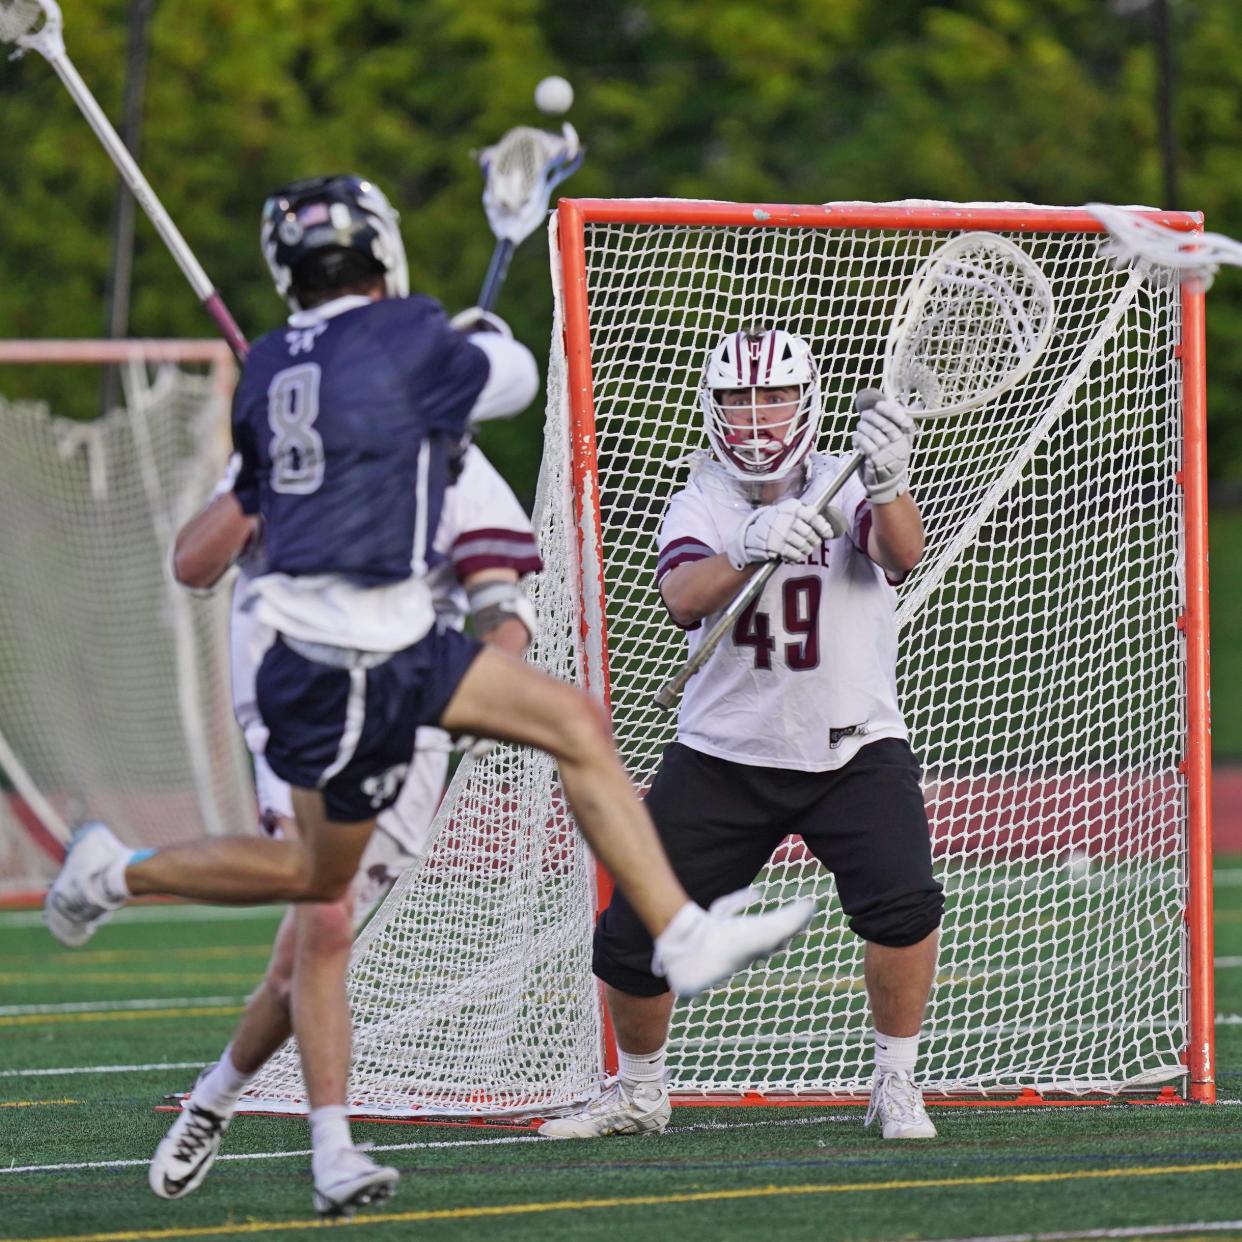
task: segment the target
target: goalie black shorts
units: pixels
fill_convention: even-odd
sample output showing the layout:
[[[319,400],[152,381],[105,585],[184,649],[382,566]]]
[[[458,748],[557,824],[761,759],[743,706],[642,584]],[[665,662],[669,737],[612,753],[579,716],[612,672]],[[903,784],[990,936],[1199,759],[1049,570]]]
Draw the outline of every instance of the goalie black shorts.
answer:
[[[919,942],[939,925],[944,892],[932,872],[929,828],[920,783],[921,771],[907,741],[881,738],[864,746],[845,767],[829,773],[809,773],[744,765],[713,757],[676,742],[668,747],[645,801],[673,868],[692,899],[707,908],[716,898],[750,885],[785,837],[797,834],[832,874],[851,930],[865,939],[898,948]],[[630,995],[656,995],[668,990],[664,980],[651,973],[652,940],[626,899],[616,891],[595,929],[593,970],[601,980]]]

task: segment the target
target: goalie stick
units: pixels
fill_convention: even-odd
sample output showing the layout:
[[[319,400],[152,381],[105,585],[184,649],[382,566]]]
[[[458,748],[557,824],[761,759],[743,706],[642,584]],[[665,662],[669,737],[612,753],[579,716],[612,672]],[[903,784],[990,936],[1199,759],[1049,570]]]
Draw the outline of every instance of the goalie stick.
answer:
[[[214,321],[239,360],[244,360],[249,345],[222,299],[73,64],[64,48],[62,15],[56,0],[0,0],[0,42],[17,45],[14,59],[34,50],[48,61],[91,126],[125,182],[163,240],[200,301]]]
[[[1030,372],[1051,339],[1055,310],[1051,290],[1041,270],[1018,246],[994,233],[965,233],[949,240],[929,256],[904,291],[891,322],[885,352],[881,390],[863,388],[853,400],[856,412],[872,407],[881,399],[894,400],[912,411],[920,421],[966,413],[1000,396]],[[753,575],[724,610],[681,670],[655,694],[655,703],[666,711],[673,707],[691,677],[700,670],[743,613],[758,596],[783,562],[771,559]],[[841,471],[809,504],[822,514],[864,462],[864,454],[855,452]]]

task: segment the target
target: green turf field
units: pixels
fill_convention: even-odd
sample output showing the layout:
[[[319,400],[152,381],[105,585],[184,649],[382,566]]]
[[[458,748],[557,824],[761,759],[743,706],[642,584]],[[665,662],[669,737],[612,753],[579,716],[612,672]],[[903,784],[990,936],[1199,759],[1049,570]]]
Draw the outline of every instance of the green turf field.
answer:
[[[1222,1098],[1218,1106],[933,1110],[941,1139],[921,1144],[885,1144],[861,1127],[861,1109],[679,1109],[664,1136],[555,1144],[518,1129],[360,1124],[354,1129],[404,1174],[396,1198],[350,1225],[382,1239],[506,1239],[832,1239],[961,1238],[1114,1230],[1110,1237],[1242,1237],[1242,856],[1217,860],[1217,1034]],[[83,951],[55,948],[33,913],[0,912],[0,1237],[18,1239],[292,1238],[320,1225],[311,1209],[306,1130],[302,1122],[243,1116],[234,1122],[221,1160],[198,1192],[177,1204],[156,1200],[146,1188],[146,1162],[170,1118],[156,1109],[165,1093],[185,1088],[223,1043],[244,994],[260,972],[274,914],[148,907],[124,912]]]

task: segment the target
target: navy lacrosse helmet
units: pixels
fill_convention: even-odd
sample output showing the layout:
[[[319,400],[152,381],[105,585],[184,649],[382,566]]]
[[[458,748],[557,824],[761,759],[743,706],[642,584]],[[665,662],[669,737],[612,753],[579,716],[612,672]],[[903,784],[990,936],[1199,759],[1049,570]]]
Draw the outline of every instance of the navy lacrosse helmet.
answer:
[[[277,290],[295,310],[299,308],[299,295],[342,287],[373,274],[383,274],[388,296],[408,295],[408,269],[396,211],[375,184],[349,173],[300,180],[274,191],[264,203],[261,226],[261,246]]]

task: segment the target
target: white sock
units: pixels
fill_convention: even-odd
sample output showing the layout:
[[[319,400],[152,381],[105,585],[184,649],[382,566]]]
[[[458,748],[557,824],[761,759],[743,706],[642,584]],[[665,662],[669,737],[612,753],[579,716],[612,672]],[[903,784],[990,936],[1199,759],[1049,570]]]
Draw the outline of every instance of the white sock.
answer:
[[[341,1150],[353,1147],[348,1120],[348,1109],[343,1105],[328,1105],[312,1109],[309,1114],[309,1120],[314,1157],[318,1158],[321,1154],[326,1157]]]
[[[194,1103],[218,1115],[227,1116],[232,1114],[238,1098],[253,1075],[238,1070],[231,1057],[231,1043],[224,1051],[216,1065],[195,1086],[190,1096]]]
[[[622,1083],[634,1085],[651,1083],[662,1084],[665,1076],[667,1043],[654,1052],[646,1054],[630,1054],[619,1048],[619,1076]]]
[[[893,1037],[874,1030],[875,1066],[877,1072],[904,1071],[913,1077],[918,1054],[919,1034],[908,1037]]]

